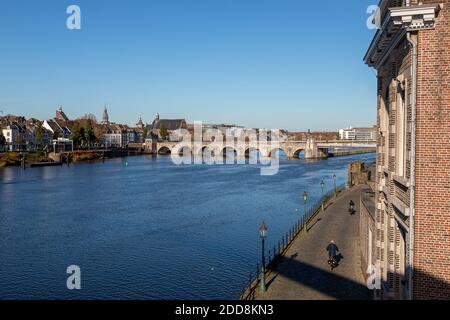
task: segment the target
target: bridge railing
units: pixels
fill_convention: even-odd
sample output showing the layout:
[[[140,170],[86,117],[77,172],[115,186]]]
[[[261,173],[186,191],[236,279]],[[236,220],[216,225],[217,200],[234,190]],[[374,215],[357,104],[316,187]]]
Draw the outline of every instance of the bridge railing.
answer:
[[[326,203],[336,196],[334,188],[322,197],[306,210],[306,212],[284,235],[265,255],[265,265],[266,275],[273,271],[299,234],[306,229],[308,225],[320,211],[323,203]],[[259,287],[262,276],[262,271],[263,269],[261,263],[256,263],[255,273],[250,272],[248,279],[241,289],[240,296],[240,300],[253,300],[257,289]],[[336,188],[336,195],[347,187],[346,183],[341,185]]]

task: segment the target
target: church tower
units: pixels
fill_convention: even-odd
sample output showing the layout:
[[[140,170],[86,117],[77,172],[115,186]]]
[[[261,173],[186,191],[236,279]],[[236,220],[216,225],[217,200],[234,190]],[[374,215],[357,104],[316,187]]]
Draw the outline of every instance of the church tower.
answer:
[[[109,123],[109,119],[108,112],[106,107],[105,105],[103,113],[102,120],[101,124],[108,125]]]
[[[144,129],[145,126],[143,122],[141,117],[140,116],[138,123],[137,121],[136,127],[140,129]]]

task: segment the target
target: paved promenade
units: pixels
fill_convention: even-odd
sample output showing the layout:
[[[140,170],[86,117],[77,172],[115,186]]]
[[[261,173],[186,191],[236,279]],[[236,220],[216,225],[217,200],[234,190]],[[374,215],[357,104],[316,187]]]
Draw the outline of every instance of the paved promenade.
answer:
[[[368,299],[368,290],[365,284],[360,264],[359,234],[359,186],[349,191],[346,191],[339,195],[337,199],[333,200],[325,211],[314,218],[309,225],[309,233],[302,232],[294,242],[281,262],[267,279],[268,287],[266,293],[256,292],[255,300],[301,300]],[[338,268],[331,272],[327,262],[328,258],[326,248],[330,240],[334,240],[342,254],[342,259]],[[348,204],[351,199],[356,205],[356,213],[351,216],[348,211]]]

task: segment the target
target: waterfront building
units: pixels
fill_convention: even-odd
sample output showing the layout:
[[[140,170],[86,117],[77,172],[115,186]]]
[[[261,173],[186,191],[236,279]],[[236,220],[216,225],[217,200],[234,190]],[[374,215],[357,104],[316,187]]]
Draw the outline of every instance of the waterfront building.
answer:
[[[102,143],[107,147],[119,148],[123,148],[127,147],[131,143],[142,143],[143,139],[142,140],[143,129],[139,128],[144,126],[141,118],[136,128],[132,128],[127,125],[110,122],[107,108],[105,105],[103,112],[102,120],[99,126],[101,131],[103,132]]]
[[[129,134],[128,127],[120,124],[111,123],[105,126],[105,132],[103,136],[104,142],[107,147],[123,148],[127,146],[129,142],[130,135]]]
[[[340,140],[366,140],[375,141],[377,137],[377,127],[375,126],[373,127],[366,127],[355,128],[351,127],[344,129],[340,129],[339,134]]]
[[[61,123],[59,123],[54,119],[47,119],[49,120],[44,120],[43,125],[43,127],[47,130],[51,132],[53,138],[55,139],[59,138],[63,138],[67,139],[70,138],[71,132],[69,128],[65,125]]]
[[[167,129],[169,131],[174,131],[179,129],[183,129],[187,128],[187,127],[185,119],[160,119],[159,114],[157,114],[151,126],[152,130],[159,130],[163,128]]]
[[[30,136],[29,141],[31,141],[35,148],[40,148],[47,149],[52,144],[53,136],[52,132],[48,130],[43,126],[43,122],[39,120],[34,118],[31,118],[26,121],[25,125]],[[42,139],[40,142],[38,139],[38,132],[40,126],[42,129]]]
[[[450,299],[450,293],[450,187],[449,183],[450,171],[450,82],[448,77],[450,70],[450,0],[409,0],[402,1],[382,0],[380,4],[381,23],[365,57],[365,63],[377,70],[378,86],[377,126],[378,134],[375,207],[375,222],[372,226],[373,242],[366,245],[375,247],[374,263],[379,267],[381,278],[381,286],[375,297],[382,299]]]
[[[60,107],[56,112],[55,118],[46,120],[43,123],[43,127],[47,130],[51,132],[53,139],[61,138],[68,139],[70,138],[71,132],[68,126],[70,121],[69,119],[63,111],[62,107]]]
[[[173,132],[180,129],[187,129],[187,124],[185,119],[160,119],[160,117],[158,113],[150,126],[148,126],[149,132],[161,139],[161,132],[163,129],[168,131],[169,135]]]
[[[62,106],[60,106],[60,108],[56,111],[55,120],[64,123],[66,123],[70,121],[69,119],[64,112],[62,108]]]
[[[134,137],[134,139],[133,139],[135,143],[143,143],[145,139],[144,134],[144,130],[146,126],[142,120],[141,116],[136,124],[136,127],[132,129]]]
[[[25,117],[9,115],[0,119],[0,123],[1,131],[6,140],[6,150],[11,151],[31,151],[35,150],[36,146],[36,132],[37,128],[40,123],[39,120],[33,118],[26,120]],[[44,140],[45,138],[45,131],[44,133]]]
[[[2,128],[2,133],[6,140],[6,150],[9,151],[14,151],[19,150],[21,146],[20,139],[21,134],[20,127],[16,124],[9,124],[3,127]]]

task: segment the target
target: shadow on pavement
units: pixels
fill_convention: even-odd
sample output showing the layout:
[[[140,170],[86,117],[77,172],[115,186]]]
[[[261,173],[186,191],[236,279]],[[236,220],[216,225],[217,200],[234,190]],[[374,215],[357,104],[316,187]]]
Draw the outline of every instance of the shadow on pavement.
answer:
[[[274,275],[275,278],[281,275],[290,279],[308,288],[310,288],[321,293],[326,296],[336,299],[343,300],[365,300],[369,298],[369,290],[365,285],[341,276],[329,271],[323,270],[290,258],[283,258]],[[298,299],[314,299],[317,297],[308,297],[306,289],[304,295],[300,295]],[[269,289],[277,289],[271,288],[274,278],[268,281],[270,284]],[[289,287],[282,290],[289,290]]]

